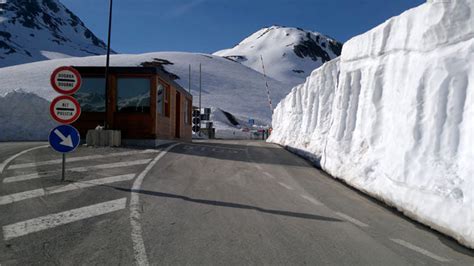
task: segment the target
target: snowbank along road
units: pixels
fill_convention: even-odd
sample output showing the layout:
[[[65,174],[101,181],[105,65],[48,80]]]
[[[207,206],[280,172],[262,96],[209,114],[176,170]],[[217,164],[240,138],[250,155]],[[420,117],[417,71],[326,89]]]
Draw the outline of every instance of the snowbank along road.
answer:
[[[275,264],[402,265],[426,264],[431,265],[473,265],[474,252],[458,245],[455,241],[411,221],[371,199],[328,177],[304,160],[275,145],[253,141],[213,141],[175,144],[156,150],[147,150],[116,148],[80,148],[68,158],[67,182],[60,182],[60,156],[40,143],[28,145],[20,144],[0,144],[0,154],[8,150],[10,155],[1,158],[6,163],[0,178],[0,224],[1,228],[0,261],[1,265],[48,264],[206,264]]]

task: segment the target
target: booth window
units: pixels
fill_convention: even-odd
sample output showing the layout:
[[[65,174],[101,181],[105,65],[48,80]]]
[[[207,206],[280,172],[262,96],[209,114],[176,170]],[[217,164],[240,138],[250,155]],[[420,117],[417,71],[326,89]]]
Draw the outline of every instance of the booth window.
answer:
[[[105,112],[105,78],[83,77],[82,82],[81,88],[74,96],[78,101],[81,107],[82,112]]]
[[[163,111],[165,95],[164,95],[165,93],[164,88],[162,84],[158,83],[157,92],[157,112],[159,115],[163,115]]]
[[[117,112],[133,112],[150,113],[150,89],[151,83],[149,78],[117,78]]]
[[[170,98],[171,94],[170,91],[170,87],[168,86],[166,86],[165,93],[165,115],[166,117],[170,117],[170,104],[171,100]]]

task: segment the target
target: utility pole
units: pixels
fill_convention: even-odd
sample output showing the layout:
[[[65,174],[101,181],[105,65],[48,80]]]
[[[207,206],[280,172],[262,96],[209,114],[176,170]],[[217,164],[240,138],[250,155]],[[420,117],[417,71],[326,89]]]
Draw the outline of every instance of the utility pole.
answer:
[[[104,126],[107,130],[109,126],[107,122],[109,112],[108,108],[109,104],[108,94],[109,86],[109,74],[110,54],[111,33],[112,21],[112,14],[113,0],[109,0],[109,15],[108,28],[108,32],[107,53],[106,58],[105,79],[105,117]]]
[[[202,75],[201,62],[199,65],[199,111],[201,115],[201,100],[202,84]],[[201,136],[201,125],[202,127],[201,119],[199,119],[199,136]]]
[[[188,88],[190,95],[191,93],[191,64],[189,64],[189,83]]]
[[[261,60],[263,72],[263,75],[265,80],[266,88],[267,98],[270,110],[273,116],[273,108],[270,93],[270,91],[267,79],[264,64],[263,57],[261,54]]]

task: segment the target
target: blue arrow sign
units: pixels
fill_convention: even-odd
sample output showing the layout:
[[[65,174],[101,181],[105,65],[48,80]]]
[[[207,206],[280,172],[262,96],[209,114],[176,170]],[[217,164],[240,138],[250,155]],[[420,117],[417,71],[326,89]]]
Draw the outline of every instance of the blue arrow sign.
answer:
[[[72,126],[68,125],[60,125],[51,130],[49,137],[49,142],[51,147],[58,152],[63,153],[67,153],[72,151],[76,149],[80,142],[80,135],[76,128]]]

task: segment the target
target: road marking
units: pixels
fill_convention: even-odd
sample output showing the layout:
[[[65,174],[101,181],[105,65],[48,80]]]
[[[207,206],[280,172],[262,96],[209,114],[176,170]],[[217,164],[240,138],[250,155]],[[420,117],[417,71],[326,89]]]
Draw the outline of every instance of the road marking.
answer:
[[[177,143],[170,146],[156,156],[138,176],[133,184],[130,201],[130,220],[132,229],[131,234],[134,252],[135,259],[138,265],[149,265],[143,238],[142,234],[140,206],[139,203],[139,194],[138,192],[141,188],[142,183],[145,177],[148,173],[165,154],[180,143]]]
[[[113,212],[126,208],[126,198],[122,198],[117,200],[109,201],[76,209],[70,210],[63,212],[48,215],[24,221],[9,225],[3,226],[3,233],[5,241],[22,236],[37,232],[78,221]]]
[[[303,198],[307,200],[316,205],[324,205],[324,204],[313,198],[305,195],[299,195]]]
[[[129,174],[123,175],[109,177],[98,179],[81,181],[77,182],[64,186],[56,186],[43,189],[44,188],[27,191],[17,193],[3,196],[0,197],[0,205],[4,205],[28,199],[49,195],[70,191],[80,189],[101,185],[132,180],[135,176],[135,174]]]
[[[257,169],[262,170],[264,169],[259,165],[260,164],[255,163],[254,163]]]
[[[8,177],[4,179],[3,178],[3,183],[9,183],[14,182],[27,180],[41,178],[41,177],[45,177],[52,176],[52,173],[33,173],[35,174],[30,174],[14,176]]]
[[[263,175],[264,174],[270,178],[273,178],[271,179],[276,178],[274,176],[269,173],[265,171],[263,171]]]
[[[23,200],[38,197],[45,195],[45,193],[44,189],[34,189],[36,190],[32,190],[13,194],[2,196],[0,198],[0,205],[4,205]]]
[[[123,162],[113,163],[98,165],[91,166],[79,167],[68,169],[70,171],[80,172],[84,172],[92,170],[107,169],[121,167],[125,167],[129,166],[140,165],[149,163],[152,159],[141,159],[143,160],[127,161]]]
[[[187,149],[194,148],[190,146],[207,147],[215,149],[217,148],[220,149],[234,150],[239,151],[246,151],[246,149],[234,148],[233,148],[218,146],[205,145],[199,144],[185,144],[187,145],[182,148]]]
[[[285,184],[286,183],[278,182],[278,184],[279,184],[287,189],[291,190],[295,189],[294,188],[290,186]]]
[[[424,249],[414,245],[410,243],[400,239],[389,239],[392,241],[400,245],[417,252],[436,260],[440,262],[448,262],[452,260],[442,257],[441,257],[428,251]]]
[[[112,163],[82,167],[78,167],[66,169],[67,171],[78,172],[86,172],[92,170],[108,169],[112,168],[132,166],[145,164],[149,163],[152,159],[141,159],[143,160],[128,161],[124,162]],[[8,177],[3,179],[3,183],[9,183],[14,182],[23,181],[45,177],[50,176],[60,171],[51,171],[47,172],[15,176]]]
[[[75,157],[68,157],[67,160],[69,162],[76,162],[80,161],[97,159],[113,157],[132,155],[140,154],[155,153],[158,151],[156,150],[151,150],[147,149],[149,150],[139,151],[132,151],[116,153],[113,153],[105,155],[95,155]],[[30,163],[14,164],[9,166],[8,169],[18,169],[34,167],[47,165],[51,165],[58,164],[62,163],[62,159],[55,159],[57,160],[52,160]]]
[[[361,227],[368,227],[370,226],[358,220],[343,213],[337,212],[335,212],[335,214],[352,223]]]
[[[41,145],[43,146],[39,146],[24,150],[8,158],[2,163],[0,165],[0,175],[2,174],[6,166],[12,161],[16,158],[28,152],[38,149],[47,147],[50,145]]]

